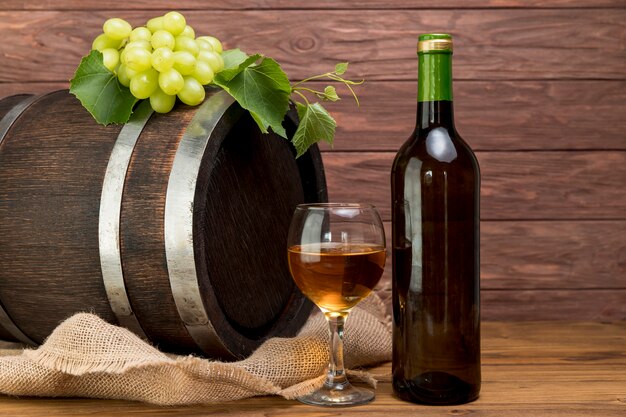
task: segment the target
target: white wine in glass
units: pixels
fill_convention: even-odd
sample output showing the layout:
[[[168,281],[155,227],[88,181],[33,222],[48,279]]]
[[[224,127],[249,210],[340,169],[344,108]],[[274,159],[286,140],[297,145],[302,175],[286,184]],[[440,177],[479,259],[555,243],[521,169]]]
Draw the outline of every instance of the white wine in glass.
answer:
[[[363,404],[374,399],[374,391],[353,387],[347,379],[343,364],[343,328],[350,310],[371,292],[378,282],[383,272],[386,258],[384,228],[375,206],[361,204],[325,203],[300,205],[296,208],[291,224],[288,241],[288,259],[291,273],[295,282],[302,292],[322,310],[329,324],[331,335],[330,361],[324,386],[311,394],[298,398],[302,402],[315,405],[334,406],[345,406]]]

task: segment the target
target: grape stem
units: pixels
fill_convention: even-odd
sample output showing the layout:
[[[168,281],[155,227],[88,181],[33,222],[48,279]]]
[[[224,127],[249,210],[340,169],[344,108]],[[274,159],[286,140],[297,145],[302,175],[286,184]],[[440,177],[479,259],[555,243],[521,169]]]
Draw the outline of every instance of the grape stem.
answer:
[[[291,85],[291,93],[296,94],[303,99],[307,106],[311,104],[303,93],[306,92],[313,94],[323,100],[332,101],[336,101],[340,99],[333,88],[331,95],[325,91],[316,90],[308,87],[304,87],[303,85],[313,80],[326,78],[338,82],[343,83],[348,89],[355,100],[358,107],[360,103],[356,94],[352,86],[356,85],[360,85],[364,83],[364,80],[356,81],[343,78],[335,71],[308,77]]]
[[[310,105],[310,104],[306,96],[296,89],[292,89],[292,93],[298,94],[301,98],[302,97],[305,102],[307,106]]]
[[[306,97],[299,91],[307,91],[313,94],[322,99],[330,100],[326,94],[326,93],[322,91],[318,91],[310,88],[304,87],[297,87],[293,89],[293,93],[297,93],[302,97]]]
[[[328,77],[332,74],[330,73],[323,73],[325,74],[320,74],[315,76],[309,77],[293,84],[292,85],[292,89],[296,87],[301,84],[303,84],[312,80],[321,78]]]

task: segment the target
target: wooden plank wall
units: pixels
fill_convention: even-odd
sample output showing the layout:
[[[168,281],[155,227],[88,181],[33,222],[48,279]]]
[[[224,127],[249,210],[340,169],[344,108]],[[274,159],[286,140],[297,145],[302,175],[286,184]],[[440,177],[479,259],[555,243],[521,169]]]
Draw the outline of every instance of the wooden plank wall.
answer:
[[[455,37],[455,94],[457,127],[477,153],[482,169],[482,281],[483,319],[491,320],[579,319],[586,320],[626,320],[626,0],[416,0],[364,0],[299,2],[294,0],[238,0],[225,2],[192,0],[178,4],[198,33],[216,34],[228,46],[276,57],[293,80],[330,70],[337,61],[351,61],[351,76],[368,80],[359,90],[363,106],[358,110],[347,100],[329,107],[339,124],[335,148],[323,147],[331,200],[369,200],[380,207],[389,230],[389,172],[393,156],[414,126],[416,86],[416,38],[421,32],[451,32]],[[1,0],[0,5],[0,97],[20,92],[41,92],[64,86],[105,19],[116,15],[138,24],[176,4],[168,0],[101,1],[89,0],[61,0],[51,1]],[[379,292],[388,299],[390,284],[390,264]]]

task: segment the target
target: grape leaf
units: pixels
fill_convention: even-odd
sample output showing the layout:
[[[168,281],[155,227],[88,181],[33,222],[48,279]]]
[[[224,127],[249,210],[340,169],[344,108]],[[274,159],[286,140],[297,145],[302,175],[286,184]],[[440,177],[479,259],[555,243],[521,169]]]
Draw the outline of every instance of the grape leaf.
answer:
[[[347,71],[348,67],[348,62],[343,62],[345,63],[340,63],[336,64],[335,68],[335,72],[337,75],[341,75],[345,73]]]
[[[264,57],[259,64],[254,63],[260,59],[260,55],[253,55],[240,64],[237,68],[222,71],[216,75],[214,83],[221,87],[236,99],[239,104],[250,113],[263,133],[267,133],[270,126],[277,135],[287,138],[282,122],[289,106],[289,99],[291,92],[291,86],[289,80],[277,62],[270,58]]]
[[[262,56],[258,54],[250,56],[246,56],[246,58],[235,66],[229,68],[225,66],[225,68],[216,75],[216,79],[223,83],[226,83],[230,81],[236,76],[250,66],[256,63]],[[232,61],[231,64],[235,64]]]
[[[340,99],[336,92],[336,90],[334,86],[326,86],[324,90],[324,97],[326,100],[333,101],[337,101]]]
[[[320,103],[308,104],[296,103],[298,114],[300,121],[299,125],[293,137],[292,142],[296,149],[297,154],[296,157],[297,158],[304,154],[311,145],[319,141],[326,141],[332,145],[334,138],[336,123],[332,117]]]
[[[222,53],[222,57],[224,61],[224,69],[236,68],[248,58],[248,55],[244,52],[237,48],[238,49],[233,49],[227,50]]]
[[[137,101],[128,88],[120,84],[115,74],[110,71],[104,66],[102,53],[95,50],[83,58],[70,82],[70,93],[74,94],[91,114],[98,123],[105,125],[116,123],[126,123],[132,113],[133,106]]]

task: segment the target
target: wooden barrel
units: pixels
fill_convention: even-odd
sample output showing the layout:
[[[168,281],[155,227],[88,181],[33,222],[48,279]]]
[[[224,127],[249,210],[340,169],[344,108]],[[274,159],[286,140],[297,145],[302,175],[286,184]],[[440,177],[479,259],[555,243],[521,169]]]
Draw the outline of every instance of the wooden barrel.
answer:
[[[196,109],[181,105],[165,116],[154,114],[144,102],[125,126],[98,126],[76,98],[64,90],[40,96],[13,96],[0,100],[0,338],[38,344],[64,319],[78,311],[94,312],[107,321],[125,326],[165,350],[201,352],[215,358],[240,358],[250,353],[267,337],[293,335],[302,326],[312,307],[292,282],[286,261],[286,238],[292,212],[298,203],[327,201],[325,179],[319,150],[315,147],[296,161],[291,144],[276,135],[262,135],[249,115],[221,90],[209,91],[205,102]],[[292,118],[286,122],[287,133],[292,136],[297,124]]]

